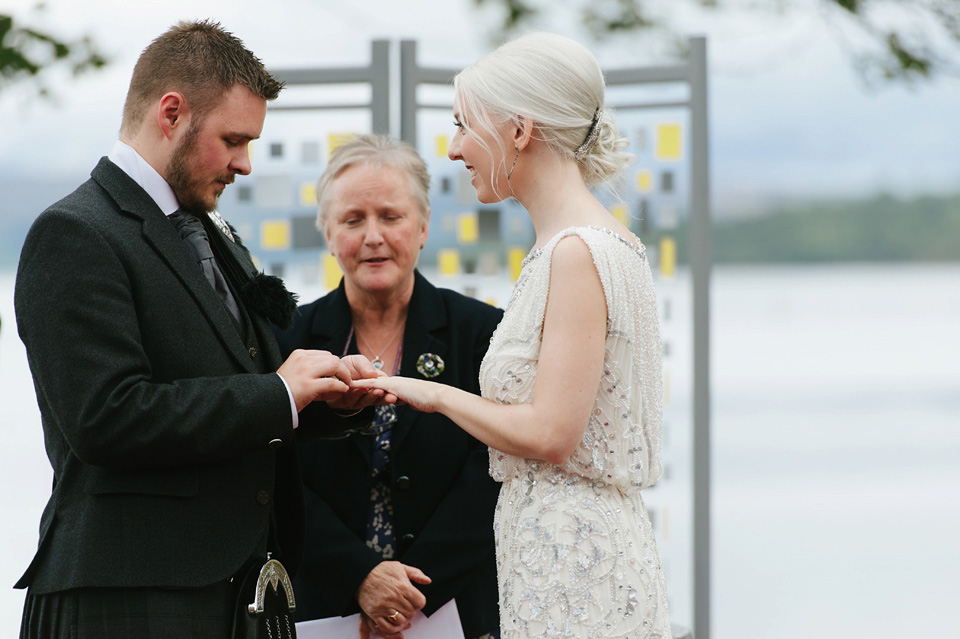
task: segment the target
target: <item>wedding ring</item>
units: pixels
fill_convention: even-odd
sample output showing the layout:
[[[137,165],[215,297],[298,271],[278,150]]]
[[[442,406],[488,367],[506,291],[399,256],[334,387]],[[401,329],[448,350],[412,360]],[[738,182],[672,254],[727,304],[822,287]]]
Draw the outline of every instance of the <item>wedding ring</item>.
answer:
[[[399,617],[400,613],[397,609],[392,614],[387,616],[386,618],[392,622],[396,622],[397,618]]]

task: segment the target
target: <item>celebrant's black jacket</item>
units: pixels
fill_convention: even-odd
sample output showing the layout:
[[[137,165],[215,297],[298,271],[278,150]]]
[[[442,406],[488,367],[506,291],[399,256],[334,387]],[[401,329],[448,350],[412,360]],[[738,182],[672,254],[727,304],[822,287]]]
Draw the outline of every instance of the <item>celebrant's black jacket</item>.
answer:
[[[392,490],[395,535],[399,550],[393,559],[419,568],[434,580],[428,586],[419,586],[428,600],[424,612],[427,616],[454,597],[467,638],[499,629],[498,603],[493,530],[493,514],[500,486],[488,474],[488,448],[438,413],[424,414],[402,405],[398,410],[398,423],[392,431],[390,460],[386,470]],[[299,447],[303,475],[307,527],[304,560],[295,582],[298,620],[357,613],[356,592],[365,577],[383,558],[365,545],[371,483],[371,465],[374,437],[357,433],[344,440],[308,442]],[[417,271],[403,341],[400,375],[423,378],[416,366],[421,354],[435,354],[444,361],[444,371],[433,380],[479,394],[478,368],[503,311],[453,291],[434,287]],[[283,353],[299,348],[324,349],[341,356],[353,321],[342,281],[338,289],[302,308],[293,328],[277,335]]]
[[[227,579],[266,548],[271,511],[275,514],[278,541],[287,570],[296,571],[303,543],[302,490],[289,395],[275,371],[282,361],[269,322],[258,314],[245,311],[243,326],[237,325],[170,222],[143,188],[105,157],[82,186],[38,216],[23,245],[15,292],[17,322],[34,380],[47,454],[53,469],[52,493],[41,518],[38,552],[18,584],[40,594],[80,587],[199,587]],[[320,409],[316,420],[303,419],[298,435],[318,430],[335,431],[347,425]],[[254,268],[243,246],[227,242],[241,265],[252,272]]]

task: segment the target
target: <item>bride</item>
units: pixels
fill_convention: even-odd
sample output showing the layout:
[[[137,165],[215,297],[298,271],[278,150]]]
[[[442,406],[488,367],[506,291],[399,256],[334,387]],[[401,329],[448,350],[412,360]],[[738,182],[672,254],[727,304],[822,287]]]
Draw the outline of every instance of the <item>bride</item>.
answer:
[[[384,389],[419,410],[442,413],[490,447],[490,474],[502,484],[495,519],[502,639],[589,637],[670,638],[663,571],[640,490],[654,484],[660,476],[661,369],[658,315],[651,273],[643,245],[591,194],[590,187],[618,174],[629,159],[611,113],[604,108],[604,77],[593,55],[583,46],[554,34],[531,34],[508,43],[462,71],[455,79],[454,122],[457,130],[449,149],[450,159],[464,162],[481,203],[492,203],[514,196],[529,213],[537,236],[480,370],[481,398],[449,386],[399,376],[357,381],[356,385]]]

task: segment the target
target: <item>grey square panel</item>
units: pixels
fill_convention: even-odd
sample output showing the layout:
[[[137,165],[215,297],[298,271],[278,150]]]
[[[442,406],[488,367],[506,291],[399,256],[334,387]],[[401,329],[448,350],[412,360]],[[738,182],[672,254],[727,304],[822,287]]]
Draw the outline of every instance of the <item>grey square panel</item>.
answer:
[[[303,164],[311,165],[314,164],[319,164],[321,160],[320,153],[320,144],[315,141],[307,141],[302,143],[302,155],[301,160]]]
[[[483,207],[478,209],[478,239],[482,242],[499,242],[501,239],[500,222],[500,208]]]
[[[256,183],[256,205],[267,208],[289,207],[294,205],[294,192],[291,178],[286,175],[277,175],[273,176],[263,176],[255,177]]]
[[[464,170],[457,173],[457,194],[458,202],[462,204],[469,204],[474,202],[476,198],[476,192],[471,182],[471,176],[469,171]]]
[[[325,244],[323,235],[316,227],[316,215],[301,215],[291,217],[292,244],[294,249],[322,248]]]

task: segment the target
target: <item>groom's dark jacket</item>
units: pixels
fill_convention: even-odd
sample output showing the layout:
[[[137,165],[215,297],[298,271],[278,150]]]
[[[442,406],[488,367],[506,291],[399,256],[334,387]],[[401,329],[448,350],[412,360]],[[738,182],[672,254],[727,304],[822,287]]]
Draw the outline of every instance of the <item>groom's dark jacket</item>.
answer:
[[[287,569],[296,570],[302,548],[302,494],[289,395],[276,371],[282,360],[266,319],[250,312],[238,326],[202,273],[177,232],[147,193],[118,167],[104,157],[85,184],[37,217],[22,248],[15,295],[18,329],[26,348],[41,415],[46,449],[54,474],[51,496],[41,518],[38,552],[17,586],[43,593],[78,587],[195,587],[229,578],[264,547],[272,510],[275,514],[277,539]],[[230,243],[242,265],[254,269],[244,247]],[[344,427],[339,421],[319,410],[327,429]],[[299,431],[324,427],[310,422]]]

